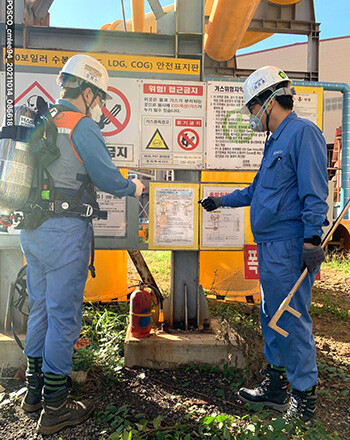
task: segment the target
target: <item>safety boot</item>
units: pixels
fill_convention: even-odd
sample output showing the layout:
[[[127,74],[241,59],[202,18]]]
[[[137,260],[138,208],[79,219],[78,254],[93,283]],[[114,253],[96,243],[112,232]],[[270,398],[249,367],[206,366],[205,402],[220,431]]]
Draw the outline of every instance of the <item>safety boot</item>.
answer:
[[[304,391],[300,391],[296,389],[292,389],[291,396],[291,401],[287,412],[284,417],[286,421],[290,423],[294,420],[299,420],[307,424],[311,424],[312,419],[315,417],[316,411],[317,396],[316,395],[316,385],[310,390]]]
[[[68,400],[69,391],[68,387],[51,394],[44,394],[43,408],[38,422],[37,429],[44,435],[54,434],[65,427],[79,424],[86,420],[90,416],[94,409],[93,403],[88,401],[81,401]]]
[[[28,412],[34,412],[42,408],[42,389],[44,384],[44,380],[43,373],[42,372],[36,373],[31,374],[26,372],[26,380],[27,390],[21,404],[22,409]]]
[[[252,404],[261,403],[278,411],[283,412],[288,410],[290,398],[288,390],[288,381],[285,373],[274,369],[269,364],[265,372],[266,377],[260,385],[253,389],[241,388],[238,393],[238,398],[243,402]]]

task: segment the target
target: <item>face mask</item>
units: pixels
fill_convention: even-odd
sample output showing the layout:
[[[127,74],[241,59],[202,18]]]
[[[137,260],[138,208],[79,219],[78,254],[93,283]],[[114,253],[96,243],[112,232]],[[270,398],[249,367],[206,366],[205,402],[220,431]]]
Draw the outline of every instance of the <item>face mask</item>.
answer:
[[[262,120],[261,120],[267,108],[271,102],[272,100],[276,95],[278,91],[273,92],[270,96],[264,103],[261,107],[256,115],[251,114],[249,123],[252,130],[256,132],[264,132],[265,130],[263,126]],[[267,131],[269,131],[268,128]]]
[[[91,117],[94,121],[98,123],[100,120],[102,115],[102,111],[100,106],[98,104],[94,106],[96,107],[90,108],[90,113]]]
[[[264,113],[263,111],[260,117],[259,117],[256,115],[251,114],[250,117],[250,122],[249,120],[250,128],[255,132],[263,132],[264,130],[263,124],[261,120],[262,117]]]

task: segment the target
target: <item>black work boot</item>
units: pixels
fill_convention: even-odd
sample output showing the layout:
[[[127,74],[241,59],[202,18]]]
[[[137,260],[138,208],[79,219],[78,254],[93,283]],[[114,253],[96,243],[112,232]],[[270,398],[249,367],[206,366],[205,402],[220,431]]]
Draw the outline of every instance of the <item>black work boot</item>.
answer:
[[[67,387],[57,392],[50,394],[44,394],[44,399],[43,408],[38,423],[37,428],[42,434],[47,435],[55,433],[65,427],[79,424],[87,419],[91,414],[93,412],[94,406],[92,402],[86,401],[81,402],[72,400],[68,400],[69,390]]]
[[[241,388],[238,393],[238,398],[243,402],[252,404],[261,403],[278,411],[282,412],[287,410],[289,406],[289,402],[290,398],[288,390],[288,381],[285,373],[275,370],[269,364],[265,370],[266,378],[260,385],[253,389]]]
[[[35,373],[31,374],[26,372],[26,378],[27,390],[25,395],[22,401],[21,406],[22,409],[28,412],[34,412],[42,408],[42,390],[44,383],[43,373]]]
[[[311,390],[307,391],[300,391],[296,389],[292,389],[291,396],[291,400],[290,405],[286,414],[284,418],[287,422],[291,422],[294,420],[300,420],[306,424],[310,424],[316,413],[316,405],[317,401],[316,390],[316,385]]]

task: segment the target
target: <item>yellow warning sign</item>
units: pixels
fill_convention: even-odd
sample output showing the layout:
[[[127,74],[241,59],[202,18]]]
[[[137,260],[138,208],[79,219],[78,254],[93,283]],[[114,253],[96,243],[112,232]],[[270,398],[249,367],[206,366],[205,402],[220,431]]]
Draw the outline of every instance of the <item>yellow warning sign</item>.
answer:
[[[160,129],[157,129],[151,139],[146,148],[146,149],[159,150],[167,150],[169,149],[164,139],[159,130]]]
[[[87,53],[97,59],[105,66],[107,70],[125,72],[144,72],[170,74],[190,75],[199,77],[201,60],[189,59],[145,56],[118,54],[94,53]],[[16,48],[14,57],[16,65],[28,66],[53,67],[61,69],[68,59],[72,56],[82,52],[66,51]],[[6,48],[3,48],[3,59],[5,59],[6,53]]]

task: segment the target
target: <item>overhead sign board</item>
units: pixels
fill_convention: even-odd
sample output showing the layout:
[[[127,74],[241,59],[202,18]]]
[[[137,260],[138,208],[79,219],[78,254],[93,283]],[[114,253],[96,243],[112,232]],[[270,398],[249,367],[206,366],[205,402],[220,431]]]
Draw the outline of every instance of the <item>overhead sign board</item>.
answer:
[[[140,106],[141,118],[141,167],[150,168],[175,169],[203,169],[205,158],[205,142],[204,144],[206,91],[205,83],[197,82],[189,82],[141,80],[141,102]]]
[[[114,54],[92,53],[87,53],[91,56],[99,60],[109,71],[128,72],[137,72],[179,75],[189,75],[199,78],[201,60],[163,57],[142,56],[134,55]],[[15,64],[23,66],[32,66],[62,68],[69,58],[81,52],[52,50],[30,49],[15,48]],[[3,54],[5,56],[5,48]]]

